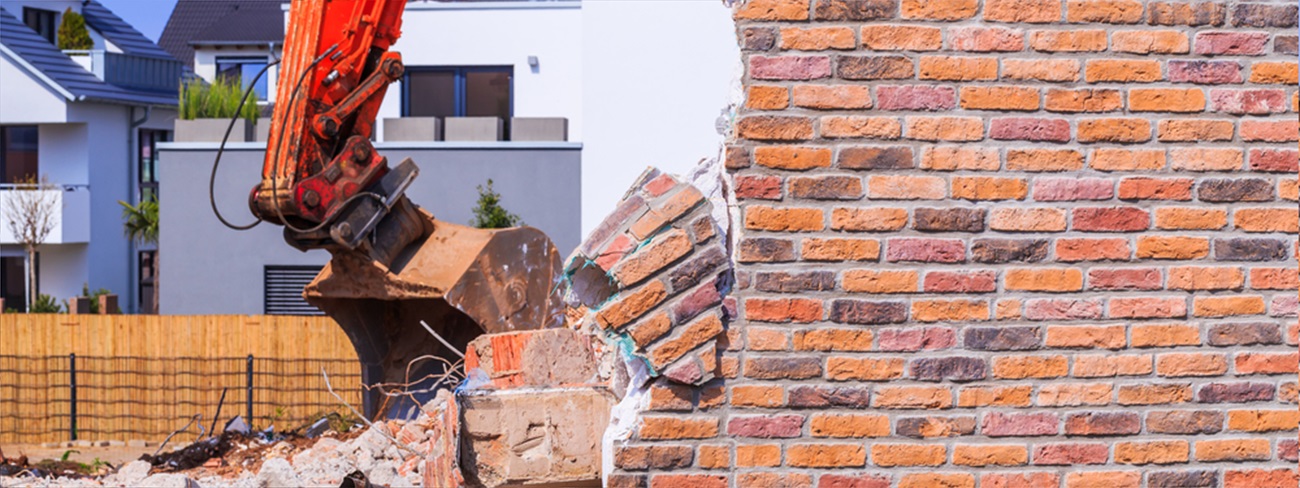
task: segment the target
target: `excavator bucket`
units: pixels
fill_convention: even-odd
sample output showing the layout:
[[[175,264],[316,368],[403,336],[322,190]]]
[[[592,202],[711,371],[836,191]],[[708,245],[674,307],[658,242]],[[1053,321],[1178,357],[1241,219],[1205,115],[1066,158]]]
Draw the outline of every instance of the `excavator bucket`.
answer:
[[[304,290],[305,299],[337,321],[351,340],[361,362],[365,413],[370,418],[407,416],[418,411],[418,404],[433,398],[435,382],[445,371],[446,363],[426,358],[430,355],[457,361],[467,344],[480,334],[557,327],[563,325],[563,304],[560,297],[561,259],[554,245],[542,231],[529,227],[487,230],[468,227],[436,220],[429,213],[418,209],[413,212],[429,230],[427,236],[400,249],[387,267],[365,252],[341,250]],[[452,351],[423,327],[422,321],[458,351]],[[411,397],[393,394],[397,391],[429,391]]]

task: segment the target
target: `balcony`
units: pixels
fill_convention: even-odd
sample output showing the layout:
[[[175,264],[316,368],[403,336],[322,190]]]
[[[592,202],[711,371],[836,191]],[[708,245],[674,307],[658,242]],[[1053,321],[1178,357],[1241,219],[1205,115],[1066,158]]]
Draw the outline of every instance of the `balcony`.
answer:
[[[49,198],[55,210],[53,218],[53,227],[43,244],[63,244],[88,243],[90,238],[90,191],[88,185],[53,185],[59,189],[37,190],[31,185],[0,184],[0,220],[0,244],[11,245],[21,243],[10,228],[9,213],[12,209],[10,201],[23,192],[38,192],[43,194],[41,198]]]
[[[101,50],[64,50],[65,54],[106,83],[126,88],[172,93],[177,92],[184,66],[178,61],[167,58],[142,56],[108,52]]]

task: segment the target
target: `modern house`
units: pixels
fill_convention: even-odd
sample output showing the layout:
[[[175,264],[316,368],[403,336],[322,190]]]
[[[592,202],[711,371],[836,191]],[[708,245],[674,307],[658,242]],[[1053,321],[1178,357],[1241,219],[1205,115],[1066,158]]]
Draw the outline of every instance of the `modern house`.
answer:
[[[183,65],[95,0],[6,0],[0,7],[0,209],[20,191],[30,191],[17,184],[37,176],[58,187],[49,196],[57,201],[56,226],[40,249],[35,263],[29,263],[4,218],[0,218],[0,293],[7,308],[23,310],[27,295],[38,292],[62,300],[81,294],[83,287],[107,289],[119,295],[120,305],[127,312],[151,309],[154,249],[137,245],[124,237],[121,201],[134,203],[157,191],[157,143],[169,140]],[[60,51],[56,33],[66,10],[83,15],[94,47],[81,51]],[[24,275],[29,264],[38,270],[37,290],[26,289]]]
[[[681,174],[717,152],[722,138],[714,127],[731,100],[738,56],[730,10],[720,2],[637,2],[594,0],[413,2],[406,4],[401,38],[392,49],[402,54],[407,73],[389,88],[378,116],[377,146],[394,164],[409,155],[423,171],[410,190],[412,200],[448,222],[467,223],[477,196],[475,188],[491,178],[506,207],[551,236],[563,256],[619,201],[626,189],[648,164]],[[163,146],[161,169],[164,178],[161,245],[171,256],[184,255],[163,268],[162,313],[295,313],[303,311],[297,290],[329,259],[325,252],[300,253],[285,245],[278,227],[266,225],[241,234],[223,228],[208,208],[206,178],[217,144],[177,141]],[[209,82],[219,76],[237,76],[246,86],[262,64],[234,67],[238,63],[267,63],[280,54],[288,3],[278,6],[278,26],[264,21],[276,0],[180,0],[159,43]],[[266,146],[263,142],[228,143],[216,184],[217,206],[230,218],[252,220],[246,209],[247,192],[256,181]],[[563,119],[563,130],[538,139],[526,134],[523,123]],[[255,89],[273,103],[276,79],[274,67]],[[658,25],[680,25],[684,29],[667,38],[643,19]],[[480,123],[484,118],[501,122],[465,133],[462,122]]]

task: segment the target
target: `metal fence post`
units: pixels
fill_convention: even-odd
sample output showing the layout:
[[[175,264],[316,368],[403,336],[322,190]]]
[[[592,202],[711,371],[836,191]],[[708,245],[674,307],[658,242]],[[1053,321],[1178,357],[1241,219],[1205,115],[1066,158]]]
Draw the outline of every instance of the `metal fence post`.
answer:
[[[74,352],[69,355],[70,387],[70,420],[69,424],[70,434],[70,440],[77,441],[77,392],[76,369],[76,356]]]
[[[254,362],[254,356],[250,353],[247,357],[246,376],[246,412],[247,416],[246,420],[249,426],[253,426],[253,414]]]

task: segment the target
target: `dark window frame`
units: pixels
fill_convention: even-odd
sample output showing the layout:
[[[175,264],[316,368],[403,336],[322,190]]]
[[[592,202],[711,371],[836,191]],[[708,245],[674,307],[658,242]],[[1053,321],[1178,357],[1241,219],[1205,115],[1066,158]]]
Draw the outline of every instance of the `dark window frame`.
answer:
[[[171,141],[172,131],[160,129],[139,129],[137,136],[137,151],[138,191],[139,201],[143,201],[151,195],[156,201],[159,197],[158,188],[159,182],[157,178],[158,163],[157,143]],[[147,146],[149,151],[148,158],[144,152]]]
[[[270,59],[266,56],[250,55],[229,55],[225,56],[217,56],[214,61],[215,77],[221,77],[223,64],[241,66],[240,71],[240,89],[244,90],[248,88],[244,85],[243,74],[244,76],[242,65],[249,64],[259,64],[264,66],[270,63]],[[269,100],[271,89],[268,76],[265,73],[257,83],[264,85],[266,93],[258,93],[254,91],[259,102],[264,102]]]
[[[23,23],[49,42],[57,47],[57,42],[58,12],[39,8],[25,6],[23,9]],[[42,27],[48,28],[48,32],[42,32]],[[38,23],[44,25],[33,25],[33,23]]]
[[[5,158],[8,151],[7,145],[9,138],[7,132],[16,128],[31,129],[36,135],[34,142],[36,146],[37,172],[33,177],[40,178],[40,146],[39,125],[22,124],[24,125],[0,125],[0,184],[6,183],[10,183],[6,177],[7,172]]]
[[[158,250],[142,250],[137,252],[137,270],[139,278],[137,285],[137,311],[140,313],[149,313],[152,303],[154,296],[152,288],[155,285],[157,277],[153,275],[153,260],[157,259]],[[147,299],[150,303],[145,303]]]
[[[467,74],[471,72],[480,73],[505,73],[509,75],[509,85],[508,89],[509,101],[508,113],[504,116],[506,124],[514,113],[515,92],[514,87],[514,67],[510,65],[487,65],[483,66],[421,66],[415,67],[407,66],[402,78],[401,93],[401,116],[410,117],[411,86],[410,77],[412,73],[449,72],[454,74],[454,98],[455,108],[453,116],[460,117],[465,116],[467,111],[466,82]]]

